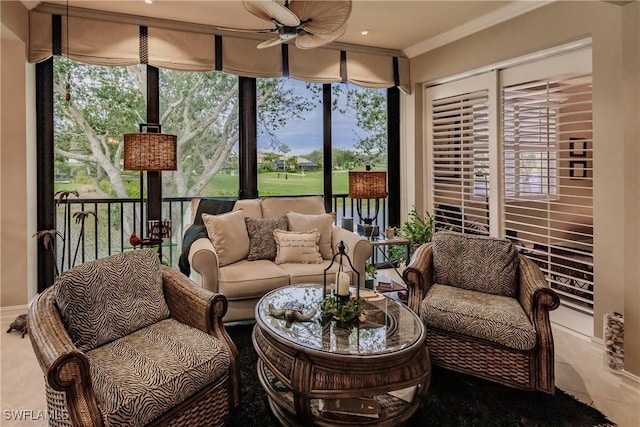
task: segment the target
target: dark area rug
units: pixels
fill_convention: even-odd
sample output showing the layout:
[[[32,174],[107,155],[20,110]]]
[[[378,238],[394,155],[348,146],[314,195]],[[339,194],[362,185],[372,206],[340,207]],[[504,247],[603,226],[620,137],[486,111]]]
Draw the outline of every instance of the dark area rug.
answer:
[[[549,396],[542,393],[519,391],[462,374],[434,367],[426,407],[414,414],[406,426],[604,426],[615,425],[597,410],[578,401],[568,394],[556,388],[555,396]],[[228,332],[238,347],[242,386],[242,401],[241,406],[231,419],[230,425],[240,427],[275,426],[279,425],[271,413],[263,390],[256,373],[257,355],[252,347],[251,334],[254,324],[239,324],[226,327]]]

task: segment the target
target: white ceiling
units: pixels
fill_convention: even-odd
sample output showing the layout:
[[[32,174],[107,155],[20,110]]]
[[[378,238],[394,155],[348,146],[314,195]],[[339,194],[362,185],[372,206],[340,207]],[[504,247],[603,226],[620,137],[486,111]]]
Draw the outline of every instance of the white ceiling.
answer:
[[[541,6],[550,1],[490,1],[482,0],[460,1],[413,0],[409,1],[375,0],[354,0],[347,31],[337,42],[402,51],[409,58]],[[226,27],[246,29],[260,29],[271,28],[272,24],[255,17],[245,10],[240,0],[183,1],[179,0],[156,0],[150,5],[141,0],[96,1],[90,0],[49,0],[44,2],[23,0],[24,4],[30,9],[50,4],[60,7],[80,8],[218,27]],[[359,33],[362,29],[371,30],[365,37]]]

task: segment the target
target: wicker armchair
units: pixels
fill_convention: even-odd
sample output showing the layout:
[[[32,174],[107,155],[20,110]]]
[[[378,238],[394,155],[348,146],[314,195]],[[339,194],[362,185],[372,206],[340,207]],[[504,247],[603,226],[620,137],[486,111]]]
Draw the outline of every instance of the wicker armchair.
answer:
[[[80,265],[62,273],[54,285],[40,294],[29,307],[28,320],[31,342],[45,377],[49,424],[55,426],[109,426],[113,425],[198,426],[224,425],[228,420],[231,412],[240,403],[240,378],[237,363],[237,349],[223,327],[222,318],[227,308],[226,297],[201,289],[176,270],[160,265],[157,254],[149,250],[138,250],[115,255]]]
[[[510,241],[478,236],[472,236],[449,232],[435,233],[433,242],[419,246],[402,275],[409,287],[409,306],[421,317],[427,328],[427,347],[433,364],[449,369],[469,374],[508,386],[526,390],[539,390],[550,394],[554,394],[554,353],[553,338],[549,320],[549,311],[559,307],[559,297],[550,289],[544,276],[535,263],[517,253]]]

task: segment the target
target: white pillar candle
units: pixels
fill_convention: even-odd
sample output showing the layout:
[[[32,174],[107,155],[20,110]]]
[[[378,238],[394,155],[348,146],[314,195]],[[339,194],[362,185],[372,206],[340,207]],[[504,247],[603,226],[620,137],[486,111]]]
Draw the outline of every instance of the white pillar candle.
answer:
[[[349,296],[350,277],[348,273],[343,271],[339,273],[336,279],[337,285],[337,292],[338,296]]]

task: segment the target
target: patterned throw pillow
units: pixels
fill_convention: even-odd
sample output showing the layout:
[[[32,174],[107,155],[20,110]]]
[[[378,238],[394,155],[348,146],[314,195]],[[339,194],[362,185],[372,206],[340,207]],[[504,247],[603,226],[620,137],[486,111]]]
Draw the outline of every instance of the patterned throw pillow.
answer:
[[[247,230],[249,236],[250,244],[249,254],[247,258],[250,261],[264,259],[274,261],[277,254],[277,247],[275,238],[273,232],[278,229],[286,231],[288,227],[287,219],[283,217],[279,218],[245,218]]]
[[[250,244],[243,210],[240,210],[218,215],[209,215],[205,213],[201,214],[209,237],[216,251],[218,258],[218,262],[220,267],[233,263],[246,258],[249,252]]]
[[[81,351],[86,352],[167,318],[170,314],[164,298],[162,278],[159,257],[151,250],[137,250],[117,254],[98,260],[87,262],[62,273],[56,282],[56,301],[66,328],[75,346]]]
[[[322,262],[322,257],[319,251],[318,243],[320,236],[317,229],[313,229],[305,232],[299,232],[276,230],[273,232],[277,245],[277,254],[275,260],[275,264],[292,263],[302,263],[309,264]]]
[[[333,257],[332,238],[332,224],[334,223],[335,219],[334,215],[327,213],[316,215],[307,215],[289,211],[286,215],[289,225],[289,230],[299,232],[313,229],[317,229],[320,235],[319,246],[321,255],[323,259],[330,259]]]
[[[492,294],[514,297],[516,293],[516,277],[519,261],[516,250],[509,240],[482,236],[472,236],[454,232],[443,231],[435,234],[433,240],[433,259],[435,272],[433,280],[437,283]]]

